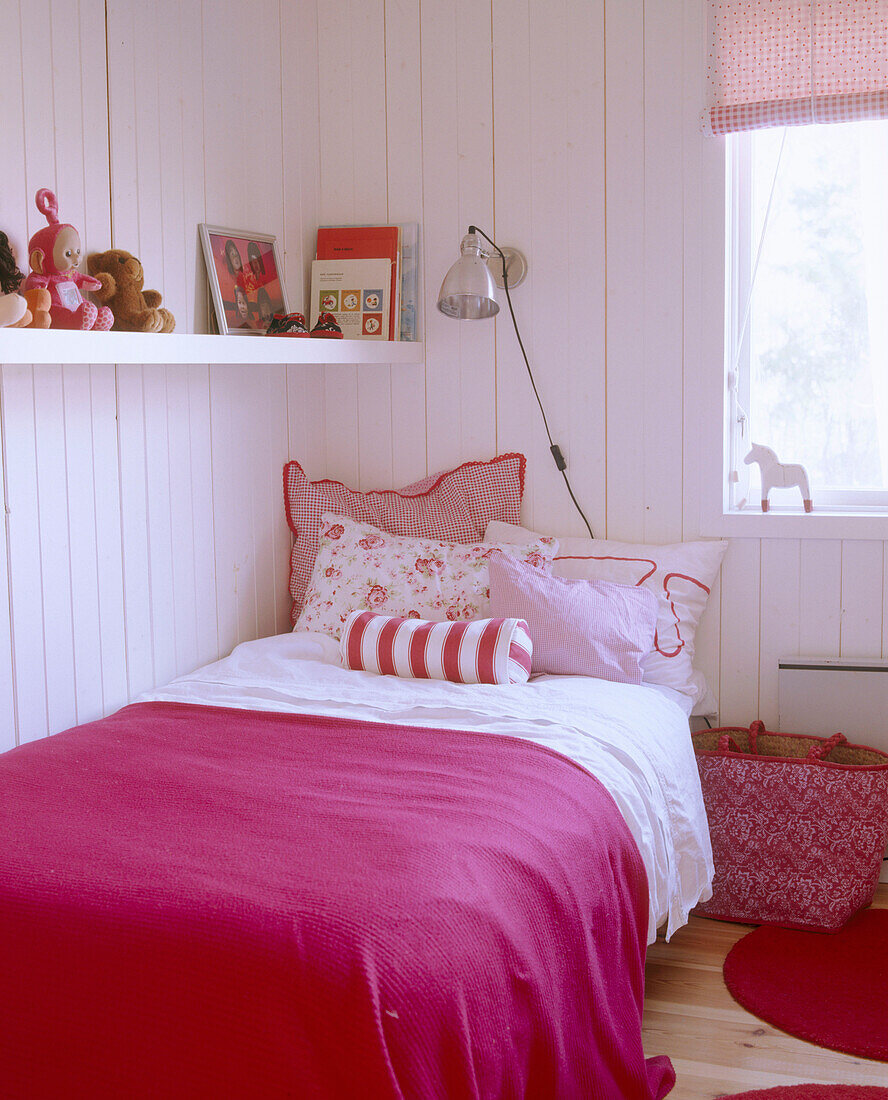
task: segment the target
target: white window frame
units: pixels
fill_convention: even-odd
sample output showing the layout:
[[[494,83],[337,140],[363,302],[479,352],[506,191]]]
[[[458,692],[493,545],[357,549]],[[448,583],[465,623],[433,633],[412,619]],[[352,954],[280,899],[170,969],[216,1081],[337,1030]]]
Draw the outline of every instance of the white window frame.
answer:
[[[685,173],[696,171],[699,180],[688,183],[688,203],[695,202],[700,217],[697,231],[686,238],[685,269],[698,264],[699,280],[690,281],[685,312],[686,324],[700,324],[699,362],[688,364],[688,414],[698,427],[698,438],[688,457],[697,452],[701,534],[720,537],[861,538],[888,539],[888,492],[859,490],[814,491],[814,512],[805,515],[801,504],[790,506],[773,502],[770,512],[762,514],[759,502],[749,501],[742,512],[731,507],[728,479],[731,459],[728,430],[732,407],[729,376],[746,297],[738,288],[748,288],[753,252],[748,243],[740,244],[742,232],[751,240],[749,194],[747,186],[745,206],[737,197],[745,192],[736,185],[750,171],[751,159],[732,155],[727,141],[700,135],[700,145],[687,151]],[[739,365],[739,403],[749,408],[749,375],[748,350],[743,349]],[[734,142],[739,149],[750,144],[746,134]],[[727,240],[728,226],[733,235]]]

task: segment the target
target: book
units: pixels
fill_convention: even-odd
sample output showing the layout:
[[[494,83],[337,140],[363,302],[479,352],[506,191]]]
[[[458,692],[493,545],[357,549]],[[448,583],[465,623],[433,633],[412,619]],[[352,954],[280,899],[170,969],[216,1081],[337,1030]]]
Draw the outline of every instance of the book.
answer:
[[[391,311],[391,262],[387,257],[366,259],[345,259],[313,260],[312,267],[310,317],[310,328],[314,328],[320,313],[327,312],[333,314],[346,339],[388,340]]]
[[[389,287],[389,318],[385,338],[392,340],[399,339],[400,291],[400,226],[371,225],[367,226],[323,226],[318,228],[316,256],[318,260],[356,260],[386,257],[390,262]]]
[[[419,322],[420,318],[419,303],[419,225],[414,222],[401,226],[401,255],[400,260],[401,290],[399,316],[400,332],[399,338],[403,341],[416,341],[420,339]]]

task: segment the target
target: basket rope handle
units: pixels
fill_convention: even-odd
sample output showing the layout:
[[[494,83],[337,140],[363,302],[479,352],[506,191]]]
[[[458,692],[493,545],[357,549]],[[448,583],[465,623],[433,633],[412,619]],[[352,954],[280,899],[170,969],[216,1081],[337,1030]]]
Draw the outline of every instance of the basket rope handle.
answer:
[[[749,726],[749,754],[758,754],[757,741],[759,735],[767,732],[764,724],[761,720],[756,720]]]
[[[826,740],[812,746],[807,755],[805,760],[812,761],[823,760],[829,755],[834,748],[848,743],[844,733],[838,732]]]
[[[740,749],[729,733],[722,733],[717,744],[717,750],[720,752],[732,752],[741,753]]]

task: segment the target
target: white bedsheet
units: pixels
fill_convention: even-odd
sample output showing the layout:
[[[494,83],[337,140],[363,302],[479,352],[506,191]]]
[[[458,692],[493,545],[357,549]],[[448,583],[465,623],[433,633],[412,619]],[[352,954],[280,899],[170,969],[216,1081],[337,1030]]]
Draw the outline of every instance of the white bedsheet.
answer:
[[[650,897],[649,943],[655,938],[657,927],[665,922],[668,937],[683,924],[696,901],[708,899],[713,868],[708,829],[682,695],[649,685],[631,686],[583,677],[538,676],[525,685],[491,686],[402,679],[342,669],[336,642],[322,634],[294,633],[241,644],[227,657],[140,698],[262,710],[324,714],[356,719],[507,734],[548,746],[582,765],[604,784],[616,801],[638,845],[647,872]]]

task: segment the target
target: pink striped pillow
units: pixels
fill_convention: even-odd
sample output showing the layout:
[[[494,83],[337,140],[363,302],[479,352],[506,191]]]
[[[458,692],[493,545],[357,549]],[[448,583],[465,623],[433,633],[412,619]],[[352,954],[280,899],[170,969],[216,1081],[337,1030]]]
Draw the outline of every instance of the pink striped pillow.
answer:
[[[425,678],[469,684],[509,684],[527,682],[531,670],[532,645],[525,621],[513,618],[479,619],[468,622],[438,622],[384,615],[369,611],[355,610],[348,615],[341,636],[340,650],[343,663],[348,668],[407,678]]]
[[[491,614],[519,616],[526,621],[533,644],[531,672],[589,676],[617,682],[640,684],[643,678],[642,661],[653,647],[658,613],[657,597],[645,588],[592,580],[572,580],[546,575],[497,552],[489,560]]]

